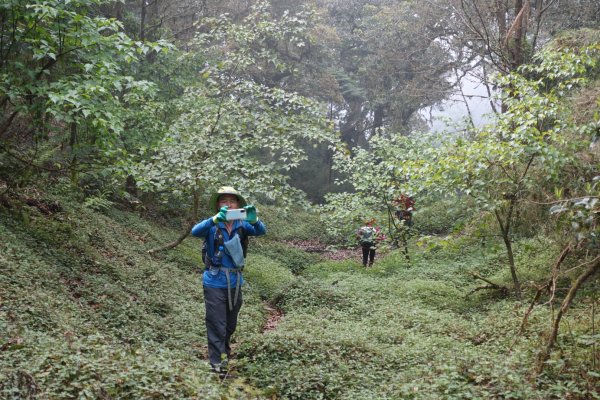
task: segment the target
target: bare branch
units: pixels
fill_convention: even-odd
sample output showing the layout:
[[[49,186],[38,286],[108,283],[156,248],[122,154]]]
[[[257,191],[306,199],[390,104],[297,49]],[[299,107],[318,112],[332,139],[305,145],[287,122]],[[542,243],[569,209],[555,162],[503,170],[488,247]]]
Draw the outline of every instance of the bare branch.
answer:
[[[586,281],[600,270],[600,257],[597,257],[594,264],[592,265],[581,274],[572,285],[559,310],[553,324],[553,328],[549,339],[545,349],[540,354],[537,361],[536,375],[541,374],[556,342],[561,320],[568,310],[574,299],[577,292]]]
[[[149,254],[155,254],[155,253],[163,251],[172,249],[179,245],[190,233],[191,229],[194,226],[195,222],[191,221],[185,226],[184,230],[180,236],[174,241],[158,248],[151,249],[146,252]]]
[[[509,293],[509,289],[506,287],[493,282],[477,273],[478,272],[470,272],[470,274],[473,278],[481,280],[487,283],[489,285],[477,287],[467,294],[467,296],[479,290],[485,289],[489,289],[498,290],[505,294]]]

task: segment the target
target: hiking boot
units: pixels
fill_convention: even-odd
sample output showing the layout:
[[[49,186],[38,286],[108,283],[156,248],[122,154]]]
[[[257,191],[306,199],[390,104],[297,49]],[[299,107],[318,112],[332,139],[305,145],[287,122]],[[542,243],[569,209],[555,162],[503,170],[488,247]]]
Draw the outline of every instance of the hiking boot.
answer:
[[[211,368],[211,372],[213,372],[219,374],[227,372],[228,368],[227,367],[227,363],[225,362],[218,364],[210,364]]]
[[[237,375],[230,370],[227,366],[227,363],[223,362],[225,363],[217,364],[211,364],[211,371],[219,376],[219,378],[224,379],[233,379],[237,378]]]

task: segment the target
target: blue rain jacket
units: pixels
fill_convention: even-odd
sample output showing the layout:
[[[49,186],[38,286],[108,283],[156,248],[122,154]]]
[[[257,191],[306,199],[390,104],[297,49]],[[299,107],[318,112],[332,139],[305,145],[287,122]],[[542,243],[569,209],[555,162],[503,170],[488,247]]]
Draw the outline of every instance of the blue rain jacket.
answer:
[[[192,228],[191,233],[194,236],[204,238],[207,242],[207,255],[211,260],[215,252],[215,237],[217,226],[220,227],[223,235],[224,242],[226,242],[236,235],[239,227],[242,226],[247,236],[258,236],[266,234],[266,225],[259,219],[254,225],[246,221],[234,220],[230,237],[224,222],[220,222],[215,224],[212,217],[198,223]],[[208,271],[204,271],[203,276],[203,285],[207,287],[218,288],[227,288],[227,281],[226,272],[221,270],[217,275],[213,275]],[[229,255],[225,253],[222,259],[222,268],[235,268],[233,261]],[[234,273],[230,273],[230,288],[235,288],[238,274]],[[239,274],[240,278],[240,287],[244,282],[242,274]]]

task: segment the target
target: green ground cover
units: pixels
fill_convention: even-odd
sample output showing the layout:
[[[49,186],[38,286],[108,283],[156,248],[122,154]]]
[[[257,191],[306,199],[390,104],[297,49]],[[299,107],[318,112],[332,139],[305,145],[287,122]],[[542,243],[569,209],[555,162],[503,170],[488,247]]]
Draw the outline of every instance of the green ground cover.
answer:
[[[207,372],[203,305],[199,274],[199,241],[190,237],[174,250],[150,256],[147,250],[173,240],[177,232],[128,212],[110,208],[101,213],[82,206],[74,199],[49,196],[48,201],[59,201],[63,211],[46,214],[37,208],[16,202],[0,211],[0,398],[96,399],[189,398],[386,399],[493,398],[503,399],[596,398],[597,368],[590,360],[591,348],[583,339],[589,334],[589,308],[573,309],[568,319],[569,333],[560,338],[560,347],[545,374],[533,380],[531,369],[550,323],[548,308],[535,309],[525,335],[516,335],[528,304],[484,290],[467,295],[478,285],[468,274],[475,269],[498,281],[509,282],[500,246],[482,247],[465,242],[428,251],[411,248],[412,262],[409,268],[402,254],[391,252],[377,260],[375,268],[364,270],[355,260],[329,261],[285,246],[278,238],[292,239],[282,227],[283,216],[273,217],[271,234],[253,242],[246,275],[245,303],[235,341],[237,379],[224,383]],[[528,265],[532,276],[551,252],[543,241],[530,240],[526,251],[518,254],[520,264]],[[317,218],[308,214],[292,228],[303,239],[312,239],[310,228]],[[285,314],[270,330],[263,329],[274,305]]]

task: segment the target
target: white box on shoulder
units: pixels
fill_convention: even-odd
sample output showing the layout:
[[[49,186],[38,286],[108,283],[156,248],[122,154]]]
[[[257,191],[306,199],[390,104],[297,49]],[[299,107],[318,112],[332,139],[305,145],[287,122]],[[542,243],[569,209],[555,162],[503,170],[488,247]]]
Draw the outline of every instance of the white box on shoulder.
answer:
[[[226,215],[226,217],[227,221],[238,220],[245,220],[246,218],[246,209],[241,208],[243,209],[233,209],[227,210]]]

